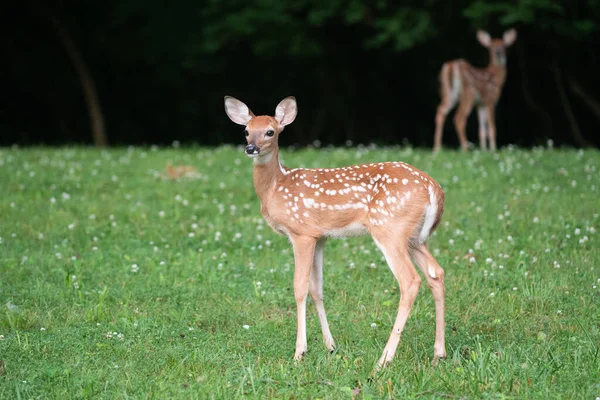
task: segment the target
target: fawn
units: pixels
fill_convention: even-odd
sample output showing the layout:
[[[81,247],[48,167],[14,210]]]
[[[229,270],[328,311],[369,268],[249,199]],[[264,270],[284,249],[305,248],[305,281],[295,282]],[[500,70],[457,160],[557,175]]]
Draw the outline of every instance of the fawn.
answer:
[[[293,122],[297,114],[297,105],[294,97],[286,97],[276,107],[275,116],[255,116],[244,103],[228,95],[225,99],[225,112],[234,123],[245,126],[244,132],[247,140],[245,152],[254,162],[253,177],[255,190],[260,202],[262,215],[273,230],[287,236],[292,243],[295,261],[294,292],[297,308],[297,338],[294,359],[300,360],[307,350],[306,325],[306,297],[310,294],[320,321],[324,342],[327,349],[333,352],[335,343],[330,331],[323,303],[323,252],[326,239],[369,234],[382,252],[400,287],[401,298],[395,323],[378,365],[383,366],[393,359],[403,330],[422,280],[411,262],[411,257],[423,272],[434,296],[436,313],[434,361],[446,356],[444,322],[444,272],[427,248],[426,241],[440,223],[444,202],[444,194],[439,184],[423,172],[403,162],[389,162],[350,166],[340,168],[288,169],[279,162],[278,138],[285,127]]]
[[[443,64],[440,74],[440,80],[441,102],[437,109],[435,120],[436,125],[434,137],[434,152],[438,151],[441,147],[443,127],[447,115],[458,101],[459,106],[455,114],[454,121],[462,151],[467,151],[466,122],[474,105],[477,105],[479,125],[479,134],[480,146],[482,150],[486,149],[486,138],[489,138],[489,147],[492,151],[496,150],[495,108],[501,94],[502,89],[506,79],[506,48],[513,44],[517,36],[516,30],[511,29],[503,33],[503,39],[492,39],[488,33],[479,29],[477,33],[477,38],[481,45],[489,49],[489,65],[485,68],[476,68],[463,59],[449,61]]]

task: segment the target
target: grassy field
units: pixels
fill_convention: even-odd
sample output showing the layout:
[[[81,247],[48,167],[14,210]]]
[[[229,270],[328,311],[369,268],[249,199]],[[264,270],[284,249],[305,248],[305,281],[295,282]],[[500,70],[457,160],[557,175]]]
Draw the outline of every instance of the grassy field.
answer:
[[[80,148],[46,149],[0,149],[0,399],[73,398],[342,398],[595,399],[600,397],[600,152],[534,148],[531,152],[509,148],[495,154],[443,152],[434,158],[429,151],[406,148],[360,148],[283,151],[283,162],[290,167],[326,167],[387,160],[403,160],[423,169],[441,183],[447,195],[443,222],[429,245],[446,272],[448,358],[433,368],[434,308],[431,292],[423,284],[392,365],[377,374],[372,371],[389,335],[399,300],[398,286],[370,237],[329,241],[325,251],[325,304],[338,349],[331,355],[326,352],[312,305],[308,308],[309,351],[301,363],[293,362],[296,329],[292,253],[288,240],[275,234],[263,223],[251,179],[251,163],[238,148],[225,147],[173,149],[136,148],[102,151]],[[196,166],[200,179],[170,182],[159,177],[167,162]]]

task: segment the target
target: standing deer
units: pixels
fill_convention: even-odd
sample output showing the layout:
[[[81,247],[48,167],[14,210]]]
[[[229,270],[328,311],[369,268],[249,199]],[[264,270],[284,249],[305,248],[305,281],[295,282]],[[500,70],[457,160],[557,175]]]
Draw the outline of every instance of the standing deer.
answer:
[[[232,97],[225,97],[225,112],[234,123],[245,126],[244,132],[247,140],[245,152],[254,161],[253,178],[255,190],[261,204],[261,213],[273,230],[287,236],[292,243],[295,262],[294,281],[294,292],[297,308],[297,339],[294,359],[300,360],[307,350],[306,325],[306,297],[310,294],[320,321],[324,342],[327,349],[333,352],[335,343],[330,331],[323,303],[323,252],[326,239],[370,234],[382,252],[400,287],[401,299],[392,332],[377,365],[383,366],[393,359],[403,330],[422,280],[411,262],[411,257],[423,272],[434,296],[436,313],[436,330],[434,348],[434,362],[446,356],[444,324],[444,272],[427,248],[426,242],[441,220],[444,202],[444,194],[439,184],[426,174],[403,162],[389,162],[350,166],[341,168],[288,169],[279,162],[278,138],[284,127],[296,120],[297,106],[295,97],[287,97],[277,105],[274,116],[255,116],[244,103]]]
[[[500,96],[506,77],[506,48],[512,45],[516,39],[517,33],[514,28],[504,32],[502,39],[492,39],[488,33],[479,29],[477,33],[477,39],[485,47],[489,49],[490,64],[485,68],[476,68],[463,59],[452,60],[443,64],[440,74],[441,94],[441,102],[437,109],[435,122],[436,124],[433,149],[436,153],[441,147],[443,126],[447,115],[454,106],[459,102],[459,106],[455,114],[454,123],[460,142],[462,151],[467,151],[467,140],[465,130],[467,120],[474,105],[477,105],[479,125],[480,148],[486,150],[486,138],[489,138],[489,146],[490,150],[496,150],[495,106]]]

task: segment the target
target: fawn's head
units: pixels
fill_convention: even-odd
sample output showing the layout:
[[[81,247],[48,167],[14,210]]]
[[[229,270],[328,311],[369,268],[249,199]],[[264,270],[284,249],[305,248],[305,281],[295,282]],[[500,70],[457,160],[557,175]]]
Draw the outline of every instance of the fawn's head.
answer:
[[[481,30],[477,30],[477,38],[481,45],[489,49],[490,53],[490,63],[496,65],[506,65],[506,48],[513,44],[517,37],[517,33],[515,29],[511,29],[504,32],[502,39],[492,39],[488,32]]]
[[[260,162],[261,159],[268,160],[268,156],[277,146],[278,137],[285,126],[293,122],[297,114],[297,106],[295,98],[291,96],[284,99],[277,105],[274,117],[264,115],[260,116],[255,116],[249,108],[243,102],[233,97],[225,96],[225,110],[227,115],[234,123],[245,126],[244,134],[247,140],[247,145],[245,149],[246,154],[251,158],[255,158],[255,162]]]

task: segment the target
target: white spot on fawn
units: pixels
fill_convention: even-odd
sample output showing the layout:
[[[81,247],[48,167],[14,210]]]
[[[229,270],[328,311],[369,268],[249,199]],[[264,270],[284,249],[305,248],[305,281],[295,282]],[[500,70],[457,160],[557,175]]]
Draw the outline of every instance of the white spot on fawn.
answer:
[[[428,238],[431,232],[434,223],[437,216],[438,206],[437,201],[433,187],[429,186],[428,188],[430,200],[430,204],[426,206],[425,211],[425,218],[419,239],[421,243],[424,243]]]
[[[435,267],[431,265],[429,265],[428,268],[428,274],[429,274],[431,278],[436,279],[437,277],[435,269]]]

